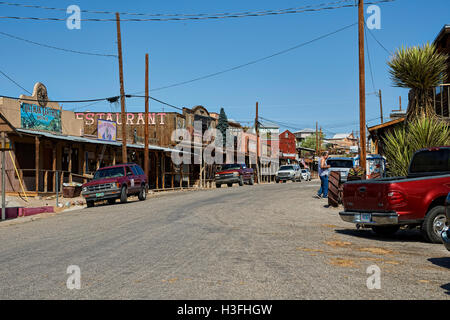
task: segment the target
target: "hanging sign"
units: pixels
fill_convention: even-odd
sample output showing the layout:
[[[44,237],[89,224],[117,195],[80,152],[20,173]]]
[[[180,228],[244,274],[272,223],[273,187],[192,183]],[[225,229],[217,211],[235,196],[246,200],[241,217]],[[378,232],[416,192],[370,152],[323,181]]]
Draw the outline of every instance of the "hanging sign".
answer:
[[[97,124],[97,138],[100,140],[112,141],[116,141],[117,128],[117,124],[116,122],[100,119],[98,119]]]

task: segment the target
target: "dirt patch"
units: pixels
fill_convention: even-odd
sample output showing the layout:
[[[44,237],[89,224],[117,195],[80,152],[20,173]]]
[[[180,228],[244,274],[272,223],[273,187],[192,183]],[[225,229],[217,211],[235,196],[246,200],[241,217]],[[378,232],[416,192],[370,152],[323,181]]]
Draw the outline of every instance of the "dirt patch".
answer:
[[[367,252],[380,255],[394,254],[395,252],[391,250],[382,248],[374,247],[368,247],[366,248],[359,248],[358,250],[362,252]]]
[[[353,243],[344,241],[336,240],[334,241],[325,241],[325,245],[326,244],[332,247],[346,247],[351,245]]]
[[[299,247],[295,249],[298,250],[308,252],[316,252],[323,253],[324,251],[319,249],[315,249],[305,248],[304,248]]]
[[[333,229],[338,227],[335,225],[327,224],[323,224],[320,226],[327,228],[332,228]]]
[[[341,258],[333,258],[329,260],[329,264],[341,267],[350,267],[354,268],[358,267],[358,266],[354,260]]]
[[[177,281],[179,279],[177,278],[170,278],[172,279],[162,280],[162,282],[173,283]]]

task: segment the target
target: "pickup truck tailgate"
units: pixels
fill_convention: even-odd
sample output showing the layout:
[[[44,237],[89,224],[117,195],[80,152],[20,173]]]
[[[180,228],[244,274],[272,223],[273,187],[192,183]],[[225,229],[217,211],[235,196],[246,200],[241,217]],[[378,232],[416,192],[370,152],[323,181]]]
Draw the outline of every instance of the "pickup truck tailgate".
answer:
[[[352,211],[383,211],[388,209],[387,196],[389,183],[382,180],[364,180],[364,182],[360,181],[354,181],[345,183],[343,192],[343,202],[345,210]]]

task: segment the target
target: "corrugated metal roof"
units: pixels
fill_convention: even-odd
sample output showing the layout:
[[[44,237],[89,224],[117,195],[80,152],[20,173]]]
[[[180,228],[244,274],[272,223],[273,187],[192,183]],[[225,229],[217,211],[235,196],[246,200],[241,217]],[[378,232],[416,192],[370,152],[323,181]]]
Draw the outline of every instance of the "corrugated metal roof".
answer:
[[[50,132],[40,131],[36,131],[25,129],[15,129],[19,132],[27,134],[43,136],[50,138],[69,141],[84,143],[103,144],[120,147],[123,143],[116,141],[107,141],[83,137],[55,134]],[[179,150],[168,148],[153,145],[149,145],[149,150],[155,150],[168,152],[177,151]],[[144,145],[138,144],[133,144],[127,143],[127,147],[133,148],[144,149]]]

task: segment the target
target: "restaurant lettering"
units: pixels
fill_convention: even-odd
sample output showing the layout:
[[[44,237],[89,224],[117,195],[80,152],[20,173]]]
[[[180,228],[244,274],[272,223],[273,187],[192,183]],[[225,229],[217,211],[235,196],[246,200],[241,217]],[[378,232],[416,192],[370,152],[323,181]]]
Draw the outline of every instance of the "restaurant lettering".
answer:
[[[85,125],[93,125],[96,119],[100,119],[104,120],[113,121],[119,125],[123,124],[122,123],[121,113],[75,113],[77,119],[81,120],[85,120]],[[126,113],[126,125],[145,125],[145,113]],[[158,120],[160,125],[165,125],[164,119],[165,120],[166,113],[148,113],[148,121],[150,125],[155,125]]]

